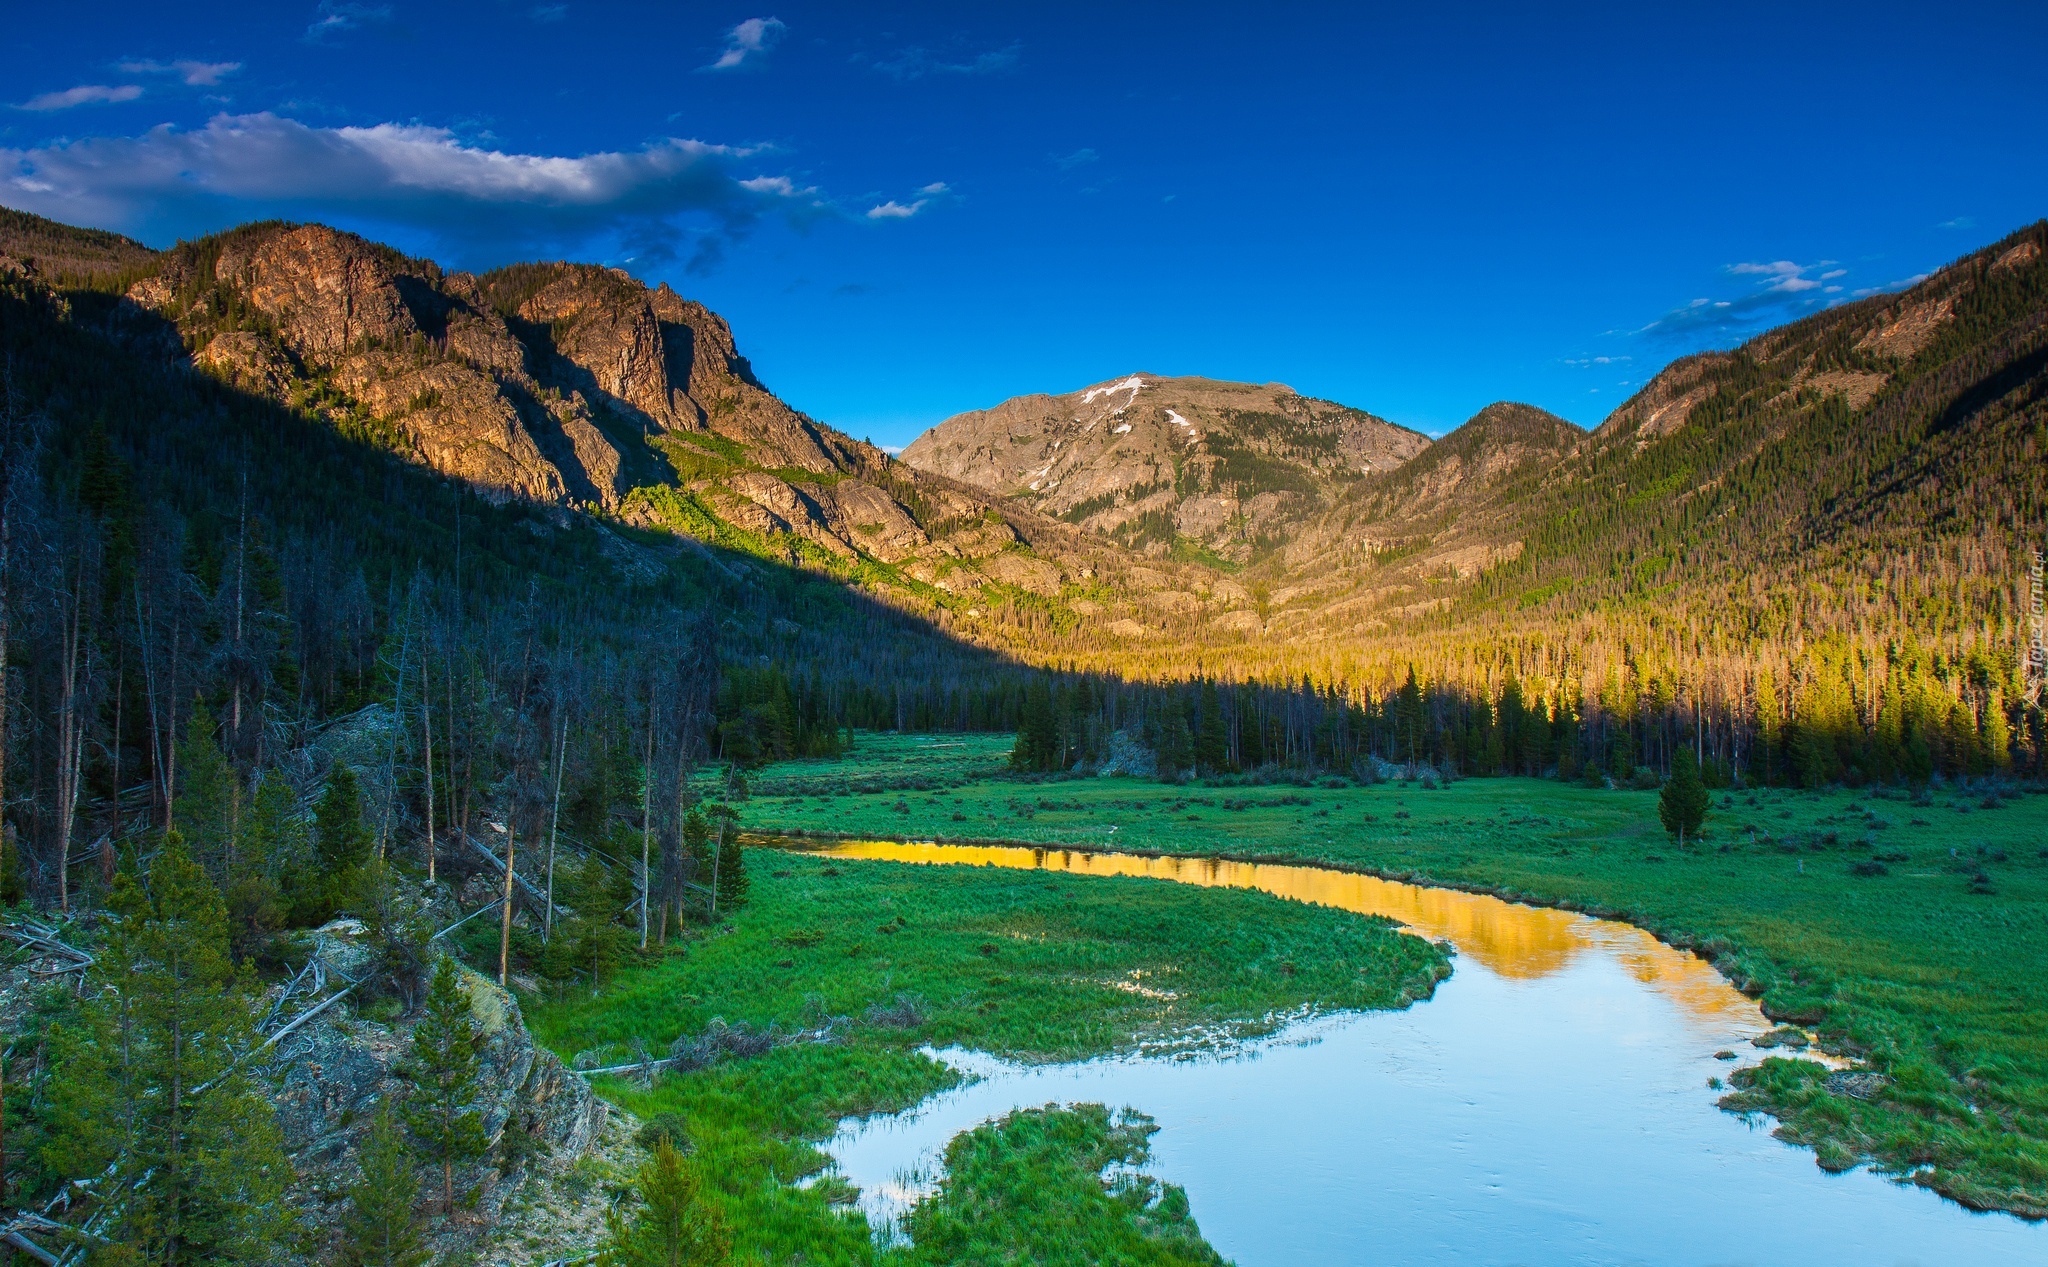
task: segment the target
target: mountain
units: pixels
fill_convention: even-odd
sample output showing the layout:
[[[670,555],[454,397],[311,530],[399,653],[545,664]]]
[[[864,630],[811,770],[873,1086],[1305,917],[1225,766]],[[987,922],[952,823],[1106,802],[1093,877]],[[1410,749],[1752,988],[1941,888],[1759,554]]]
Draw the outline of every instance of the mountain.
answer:
[[[1375,630],[1386,653],[1385,632],[1408,630],[1439,645],[1539,638],[1570,626],[1612,655],[1625,645],[1640,663],[1671,653],[1670,673],[1709,674],[1696,649],[1713,628],[1752,630],[1739,649],[1724,642],[1714,656],[1732,674],[1794,659],[1805,640],[1828,637],[1907,657],[1923,637],[1976,646],[2009,664],[2019,641],[2004,633],[2043,501],[2043,405],[2048,402],[2048,225],[2037,223],[1897,293],[1869,296],[1761,334],[1730,350],[1681,357],[1587,435],[1525,407],[1489,410],[1403,468],[1352,491],[1275,563],[1273,629],[1306,638]],[[1967,636],[1934,611],[1971,612],[1987,624]]]
[[[1368,474],[1393,470],[1429,447],[1428,438],[1357,409],[1300,395],[1280,384],[1253,385],[1200,378],[1135,374],[1062,395],[1026,395],[947,419],[917,438],[902,454],[907,464],[996,492],[1155,556],[1168,554],[1176,543],[1190,543],[1230,563],[1243,563],[1285,542],[1302,522]]]
[[[35,277],[50,285],[118,287],[124,275],[133,277],[153,266],[157,253],[140,243],[119,234],[64,225],[33,215],[0,207],[0,269]]]
[[[156,253],[127,239],[16,215],[0,226],[0,255],[18,275],[118,292],[125,301],[104,317],[134,348],[150,343],[164,358],[326,424],[500,500],[590,514],[607,523],[651,529],[848,581],[974,638],[1002,640],[1022,605],[1069,624],[1082,616],[1159,623],[1138,606],[1158,591],[1209,604],[1207,579],[1164,559],[1142,566],[1112,542],[972,486],[903,463],[792,409],[758,380],[723,318],[665,286],[649,288],[621,271],[583,264],[531,262],[471,276],[322,225],[252,224]]]
[[[1305,526],[1279,560],[1290,575],[1303,576],[1342,568],[1349,562],[1397,549],[1414,551],[1455,571],[1471,571],[1492,561],[1499,550],[1513,549],[1515,510],[1541,480],[1583,444],[1587,433],[1569,422],[1532,405],[1500,401],[1486,407],[1397,469],[1353,485],[1323,514]]]

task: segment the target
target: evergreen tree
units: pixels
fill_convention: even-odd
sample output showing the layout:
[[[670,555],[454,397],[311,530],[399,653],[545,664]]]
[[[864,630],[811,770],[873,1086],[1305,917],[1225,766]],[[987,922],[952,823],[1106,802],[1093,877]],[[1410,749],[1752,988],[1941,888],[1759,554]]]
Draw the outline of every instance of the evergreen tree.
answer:
[[[1421,691],[1412,665],[1410,665],[1404,682],[1399,691],[1397,709],[1397,734],[1396,751],[1402,759],[1412,764],[1421,760],[1423,739],[1424,713]]]
[[[265,771],[257,782],[242,837],[241,862],[243,869],[262,873],[274,879],[287,877],[304,870],[310,861],[310,841],[291,782],[280,771]]]
[[[372,836],[364,821],[359,783],[353,770],[345,761],[336,761],[329,775],[323,796],[316,810],[315,845],[322,872],[330,879],[338,878],[349,869],[362,863],[370,855]]]
[[[305,904],[303,891],[309,872],[310,844],[291,783],[278,771],[266,771],[258,780],[240,836],[236,872],[227,893],[238,954],[252,953],[298,915],[319,915],[325,898]]]
[[[342,1222],[343,1239],[336,1261],[344,1267],[421,1267],[431,1256],[423,1243],[417,1208],[419,1189],[413,1157],[393,1119],[389,1100],[382,1103],[360,1153],[361,1177],[348,1189],[350,1207]]]
[[[1758,780],[1767,786],[1775,781],[1781,741],[1782,717],[1773,674],[1766,672],[1759,676],[1756,687],[1756,714],[1757,740],[1754,759],[1757,768]]]
[[[225,878],[229,872],[229,859],[234,852],[239,788],[233,768],[215,740],[215,720],[202,705],[195,707],[177,752],[178,788],[171,819],[186,843],[187,851],[215,876]]]
[[[547,944],[543,960],[544,970],[552,979],[565,980],[580,971],[590,973],[593,997],[598,992],[603,976],[615,968],[625,955],[629,944],[627,932],[610,917],[621,904],[621,895],[614,891],[613,876],[595,850],[586,855],[579,877],[571,888],[575,915],[559,927],[556,937]]]
[[[1816,723],[1808,722],[1795,726],[1791,744],[1793,764],[1802,786],[1809,788],[1819,788],[1825,786],[1833,776],[1835,762],[1832,742]]]
[[[1992,771],[2002,774],[2009,772],[2012,764],[2011,743],[2011,729],[2006,716],[2004,704],[1998,692],[1993,690],[1985,702],[1980,730],[1980,744],[1986,756],[1987,763]]]
[[[1672,773],[1659,796],[1659,817],[1668,832],[1675,837],[1680,848],[1684,847],[1687,836],[1697,834],[1707,814],[1710,798],[1691,748],[1681,745],[1674,754]]]
[[[685,816],[682,831],[683,844],[690,858],[695,861],[700,871],[708,869],[711,863],[710,830],[708,821],[701,809],[693,806]]]
[[[1193,745],[1180,696],[1176,693],[1169,695],[1159,720],[1156,750],[1157,773],[1160,781],[1168,783],[1176,782],[1191,762]]]
[[[228,921],[221,895],[172,831],[146,877],[120,876],[111,905],[119,917],[98,966],[103,984],[82,1007],[79,1021],[52,1034],[63,1077],[50,1080],[52,1135],[44,1159],[57,1174],[102,1175],[98,1191],[126,1193],[107,1238],[137,1260],[167,1265],[263,1260],[286,1229],[275,1207],[291,1174],[272,1109],[239,1061],[256,1046],[254,983],[229,957]]]
[[[1223,773],[1228,767],[1228,734],[1218,692],[1213,681],[1204,680],[1200,696],[1201,714],[1195,742],[1194,757],[1197,767],[1210,774]]]
[[[479,1093],[477,1049],[482,1038],[458,969],[452,959],[443,957],[434,971],[423,1018],[415,1028],[408,1072],[418,1089],[403,1110],[406,1126],[426,1160],[441,1165],[444,1182],[444,1210],[452,1212],[454,1205],[454,1170],[457,1165],[483,1155],[489,1145],[476,1104]]]
[[[1027,686],[1017,738],[1011,756],[1012,767],[1020,771],[1046,772],[1058,768],[1060,760],[1057,720],[1050,686],[1042,677]]]
[[[698,1168],[682,1159],[668,1138],[658,1141],[654,1155],[638,1172],[635,1186],[643,1207],[629,1220],[615,1207],[608,1213],[609,1239],[604,1258],[607,1267],[713,1267],[730,1262],[731,1238],[719,1209],[704,1199]]]
[[[736,908],[745,904],[748,897],[749,884],[737,830],[733,828],[722,832],[717,861],[717,884],[718,900],[721,908]]]

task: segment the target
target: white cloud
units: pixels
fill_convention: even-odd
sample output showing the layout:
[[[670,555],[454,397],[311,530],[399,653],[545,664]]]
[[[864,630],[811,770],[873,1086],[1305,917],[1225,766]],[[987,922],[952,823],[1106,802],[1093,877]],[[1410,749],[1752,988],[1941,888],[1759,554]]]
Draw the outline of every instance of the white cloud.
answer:
[[[1737,276],[1757,276],[1763,278],[1766,291],[1776,293],[1795,293],[1817,288],[1821,283],[1804,275],[1811,269],[1821,266],[1803,266],[1790,261],[1780,260],[1768,263],[1740,263],[1729,266],[1727,271]]]
[[[121,63],[118,69],[131,74],[174,74],[189,86],[218,86],[223,78],[241,69],[242,62],[202,62],[194,60],[178,60],[167,63],[150,60],[141,60]]]
[[[1807,265],[1783,259],[1763,262],[1743,262],[1725,266],[1725,274],[1753,281],[1755,289],[1734,299],[1697,298],[1634,332],[1662,337],[1697,338],[1744,330],[1763,323],[1787,320],[1843,288],[1829,283],[1849,273],[1834,260],[1821,260]]]
[[[752,60],[758,63],[784,37],[788,26],[776,17],[752,18],[742,21],[727,33],[725,49],[713,63],[702,69],[711,70],[725,70],[741,68]]]
[[[315,42],[367,25],[388,23],[392,17],[391,5],[371,5],[348,0],[321,0],[318,10],[320,16],[308,26],[302,38],[308,42]]]
[[[921,187],[917,192],[920,196],[906,203],[891,199],[869,208],[865,213],[866,218],[873,220],[906,219],[913,217],[936,202],[942,202],[951,198],[952,192],[947,182],[937,181]]]
[[[51,111],[71,108],[79,105],[126,102],[141,97],[143,90],[139,85],[81,85],[69,89],[41,94],[23,103],[20,108],[32,111]]]
[[[567,16],[568,5],[563,3],[537,5],[528,12],[533,21],[545,23],[563,20]]]
[[[1061,156],[1055,156],[1052,161],[1063,170],[1070,170],[1075,167],[1099,161],[1099,153],[1094,149],[1085,147]]]
[[[728,242],[774,211],[801,219],[830,212],[814,191],[776,175],[737,177],[731,167],[764,151],[669,137],[636,150],[569,157],[512,153],[465,143],[446,129],[415,125],[321,128],[265,113],[217,116],[197,131],[162,125],[139,136],[86,138],[33,149],[0,149],[0,203],[72,222],[183,233],[259,216],[345,217],[424,230],[462,251],[569,248],[597,238],[624,242],[643,261],[670,256],[684,239],[696,240],[695,265],[709,264]]]

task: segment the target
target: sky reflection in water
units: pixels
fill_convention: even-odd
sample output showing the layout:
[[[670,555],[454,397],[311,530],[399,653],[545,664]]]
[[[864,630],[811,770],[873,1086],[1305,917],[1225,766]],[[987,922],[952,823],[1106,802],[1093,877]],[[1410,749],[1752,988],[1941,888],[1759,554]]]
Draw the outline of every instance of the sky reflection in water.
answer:
[[[1431,1000],[1399,1013],[1342,1014],[1303,1022],[1235,1057],[1104,1060],[1030,1067],[956,1049],[937,1054],[980,1078],[903,1114],[845,1123],[826,1148],[879,1224],[926,1190],[948,1139],[1019,1106],[1086,1101],[1139,1109],[1159,1122],[1151,1172],[1185,1187],[1204,1234],[1241,1267],[1269,1264],[1670,1264],[1676,1267],[1832,1262],[1888,1265],[2048,1263],[2048,1228],[2002,1215],[1982,1215],[1861,1171],[1829,1177],[1810,1155],[1717,1108],[1705,1080],[1763,1055],[1746,1042],[1770,1023],[1708,964],[1623,923],[1315,868],[996,847],[846,841],[825,850],[842,857],[1026,867],[1245,888],[1388,918],[1459,949],[1455,972]],[[1737,1063],[1713,1059],[1723,1048],[1741,1053]]]

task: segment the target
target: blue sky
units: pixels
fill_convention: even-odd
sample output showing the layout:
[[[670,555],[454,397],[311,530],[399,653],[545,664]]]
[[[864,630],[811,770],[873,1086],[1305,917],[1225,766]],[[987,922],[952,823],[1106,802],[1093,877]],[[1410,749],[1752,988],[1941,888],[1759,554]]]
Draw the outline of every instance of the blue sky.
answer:
[[[269,0],[240,5],[15,6],[0,55],[0,203],[132,234],[156,246],[264,215],[327,220],[466,269],[537,257],[595,258],[671,284],[726,315],[765,382],[802,410],[893,445],[953,412],[1140,371],[1280,382],[1437,434],[1495,399],[1523,399],[1590,426],[1670,358],[1914,276],[2048,213],[2048,5],[1850,5],[1061,5],[645,4]]]

